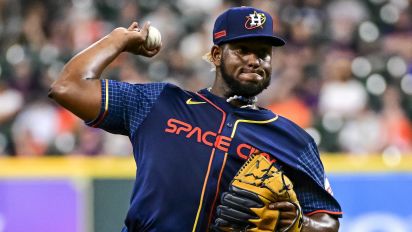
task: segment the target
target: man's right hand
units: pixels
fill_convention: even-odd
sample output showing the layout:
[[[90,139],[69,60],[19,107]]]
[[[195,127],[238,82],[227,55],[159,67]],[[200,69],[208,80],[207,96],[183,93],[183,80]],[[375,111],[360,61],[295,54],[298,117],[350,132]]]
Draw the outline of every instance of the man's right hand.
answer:
[[[161,45],[150,50],[146,49],[144,46],[145,41],[148,35],[148,30],[150,26],[150,22],[146,22],[142,28],[139,28],[139,24],[137,22],[133,22],[128,28],[116,28],[112,33],[124,42],[123,51],[131,53],[137,55],[141,55],[147,57],[151,57],[155,55],[160,51]]]
[[[109,34],[82,51],[75,56],[65,65],[58,78],[51,86],[49,93],[49,97],[53,98],[55,101],[84,120],[88,121],[93,120],[98,116],[101,106],[101,86],[100,77],[104,69],[122,52],[126,52],[147,57],[151,57],[157,54],[160,50],[161,45],[150,50],[144,49],[144,44],[148,34],[148,29],[151,23],[147,23],[140,29],[137,22],[133,22],[128,28],[120,27],[115,29]]]

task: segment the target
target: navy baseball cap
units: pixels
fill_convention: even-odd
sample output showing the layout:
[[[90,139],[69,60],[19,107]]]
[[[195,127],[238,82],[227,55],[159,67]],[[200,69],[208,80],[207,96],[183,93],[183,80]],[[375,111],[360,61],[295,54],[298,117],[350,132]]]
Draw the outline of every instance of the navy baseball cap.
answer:
[[[224,43],[240,39],[249,38],[266,38],[272,46],[283,46],[286,42],[279,37],[275,36],[273,30],[273,21],[271,15],[268,13],[259,9],[251,7],[235,7],[227,10],[218,17],[215,22],[213,32],[213,44],[220,45]]]

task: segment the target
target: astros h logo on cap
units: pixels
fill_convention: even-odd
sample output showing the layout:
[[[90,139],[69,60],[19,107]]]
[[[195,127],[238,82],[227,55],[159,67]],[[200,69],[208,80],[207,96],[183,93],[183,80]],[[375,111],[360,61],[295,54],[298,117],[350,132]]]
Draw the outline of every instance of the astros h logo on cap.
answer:
[[[213,40],[214,44],[219,45],[236,40],[248,38],[264,38],[273,46],[282,46],[286,43],[283,39],[275,35],[273,29],[273,20],[270,14],[262,10],[251,7],[235,7],[227,10],[220,15],[218,17],[215,22],[213,32]]]
[[[253,29],[257,27],[261,27],[265,22],[266,21],[266,17],[264,13],[257,13],[255,10],[253,14],[248,14],[250,15],[246,17],[247,19],[246,23],[245,24],[246,29]]]

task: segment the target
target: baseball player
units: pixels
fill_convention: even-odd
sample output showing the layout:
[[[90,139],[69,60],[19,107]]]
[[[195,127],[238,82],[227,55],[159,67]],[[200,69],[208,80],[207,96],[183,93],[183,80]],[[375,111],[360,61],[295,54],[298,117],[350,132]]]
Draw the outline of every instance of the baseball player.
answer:
[[[273,24],[271,16],[262,10],[249,7],[235,7],[223,12],[215,21],[213,32],[213,45],[210,51],[210,60],[216,67],[215,80],[212,86],[196,92],[187,91],[168,83],[131,84],[108,79],[100,79],[101,73],[120,53],[127,52],[151,58],[159,52],[161,45],[148,51],[144,46],[150,24],[146,23],[140,28],[136,21],[127,28],[118,28],[71,59],[64,67],[59,77],[51,86],[49,96],[85,121],[89,126],[101,128],[109,132],[128,136],[132,144],[137,168],[136,179],[123,232],[150,231],[246,231],[284,231],[296,225],[291,231],[338,231],[341,207],[331,194],[317,148],[312,138],[303,130],[290,121],[256,105],[256,96],[270,84],[272,51],[273,47],[283,46],[285,42],[273,34]],[[249,196],[257,196],[252,188],[244,187],[243,193],[233,181],[236,174],[248,158],[256,153],[272,165],[282,170],[283,189],[293,190],[298,198],[294,202],[287,200],[270,201],[259,211],[260,200]],[[245,213],[230,204],[230,198],[246,208]],[[285,180],[284,175],[289,178],[294,187]],[[267,230],[267,225],[271,225],[271,229]],[[260,172],[270,169],[265,167]]]

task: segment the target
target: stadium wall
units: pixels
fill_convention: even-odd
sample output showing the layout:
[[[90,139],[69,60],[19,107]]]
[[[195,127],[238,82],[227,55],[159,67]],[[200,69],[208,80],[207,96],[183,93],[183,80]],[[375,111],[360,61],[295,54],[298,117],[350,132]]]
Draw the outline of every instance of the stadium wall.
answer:
[[[107,232],[120,231],[123,223],[123,219],[126,213],[135,175],[135,163],[131,157],[119,157],[105,156],[95,157],[73,156],[63,157],[24,157],[18,158],[0,157],[0,232],[40,231],[45,232]],[[412,206],[408,201],[412,193],[412,155],[393,156],[377,155],[365,155],[357,156],[341,154],[324,154],[322,159],[335,195],[342,205],[344,217],[341,221],[341,232],[412,232]]]

